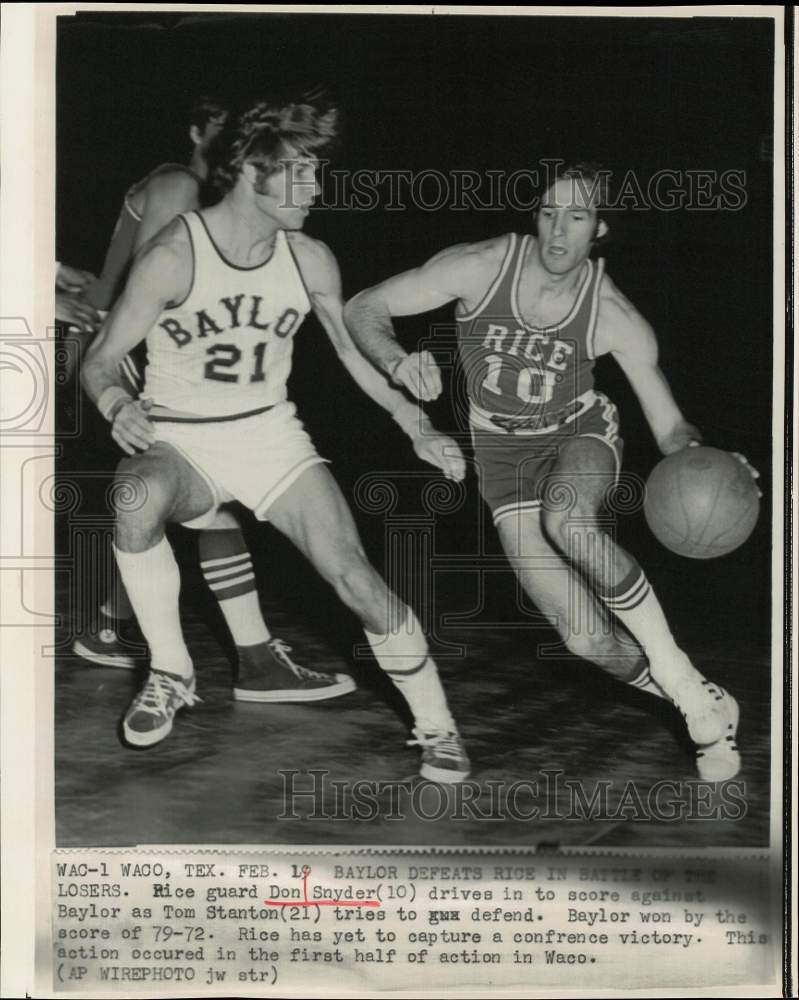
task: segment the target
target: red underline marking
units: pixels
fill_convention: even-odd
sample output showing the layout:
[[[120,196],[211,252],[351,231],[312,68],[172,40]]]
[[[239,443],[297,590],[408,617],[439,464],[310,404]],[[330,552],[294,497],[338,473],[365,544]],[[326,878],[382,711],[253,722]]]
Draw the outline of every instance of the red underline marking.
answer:
[[[275,906],[285,906],[298,907],[321,906],[360,907],[379,907],[381,904],[377,901],[339,901],[331,900],[309,901],[296,900],[292,901],[286,901],[264,900],[264,905]]]
[[[264,905],[273,906],[307,907],[312,906],[369,907],[378,907],[381,905],[379,901],[374,900],[364,901],[338,901],[332,900],[312,901],[308,899],[307,892],[307,880],[311,870],[310,866],[306,865],[303,868],[303,900],[292,900],[288,901],[278,900],[263,900]]]

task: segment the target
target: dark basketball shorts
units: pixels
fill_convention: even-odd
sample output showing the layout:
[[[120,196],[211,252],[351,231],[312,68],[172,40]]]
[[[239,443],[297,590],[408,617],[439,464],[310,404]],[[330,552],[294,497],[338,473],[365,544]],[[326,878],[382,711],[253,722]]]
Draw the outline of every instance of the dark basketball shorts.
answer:
[[[623,443],[619,435],[618,414],[615,405],[602,394],[591,391],[584,408],[559,426],[538,431],[485,431],[472,426],[472,439],[481,495],[491,510],[495,524],[517,512],[539,510],[546,498],[547,484],[557,490],[552,474],[555,470],[561,449],[568,442],[585,437],[598,439],[608,446],[613,453],[617,477],[620,471]]]

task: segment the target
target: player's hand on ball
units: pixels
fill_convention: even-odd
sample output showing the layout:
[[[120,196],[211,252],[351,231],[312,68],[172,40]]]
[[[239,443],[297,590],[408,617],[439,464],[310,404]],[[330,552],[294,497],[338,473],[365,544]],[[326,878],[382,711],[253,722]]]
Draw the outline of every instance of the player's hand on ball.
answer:
[[[685,422],[681,422],[667,435],[658,442],[661,452],[665,455],[670,455],[686,447],[695,447],[702,444],[702,433],[695,427]]]
[[[127,454],[133,455],[140,451],[146,451],[154,443],[155,437],[151,422],[147,416],[147,412],[152,406],[152,401],[148,399],[125,402],[116,413],[113,420],[111,429],[112,437]]]
[[[442,393],[442,382],[440,370],[432,354],[425,350],[420,352],[413,352],[409,354],[398,363],[391,372],[391,379],[394,384],[404,387],[418,399],[425,401],[436,399]]]
[[[76,328],[82,332],[91,333],[95,331],[100,319],[99,315],[95,309],[76,295],[65,292],[58,292],[55,298],[55,315],[56,321],[65,324],[70,327]]]
[[[459,445],[448,435],[435,433],[420,435],[414,438],[413,446],[416,454],[420,459],[439,468],[447,479],[460,482],[465,477],[466,469],[466,462]]]
[[[760,473],[751,465],[743,454],[736,452],[729,453],[740,462],[746,468],[753,480],[756,480],[760,478]],[[758,496],[762,498],[763,494],[758,485]]]
[[[57,271],[55,284],[58,289],[68,292],[78,292],[85,288],[89,283],[96,280],[96,276],[90,271],[69,266],[70,265],[60,264]]]

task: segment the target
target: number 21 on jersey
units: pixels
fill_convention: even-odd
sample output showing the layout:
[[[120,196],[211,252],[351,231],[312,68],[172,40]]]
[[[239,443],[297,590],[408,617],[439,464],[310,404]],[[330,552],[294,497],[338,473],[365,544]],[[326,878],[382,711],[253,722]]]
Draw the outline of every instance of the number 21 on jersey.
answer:
[[[241,361],[243,351],[235,344],[215,344],[206,350],[206,355],[210,360],[206,361],[204,368],[204,378],[229,383],[236,383],[240,381],[240,374],[229,371]],[[258,342],[252,350],[252,362],[250,366],[248,382],[263,382],[265,378],[264,364],[267,342]]]

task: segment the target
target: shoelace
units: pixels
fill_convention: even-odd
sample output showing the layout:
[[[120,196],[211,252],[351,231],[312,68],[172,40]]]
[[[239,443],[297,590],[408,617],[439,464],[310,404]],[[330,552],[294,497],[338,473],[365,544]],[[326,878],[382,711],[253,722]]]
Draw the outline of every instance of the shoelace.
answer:
[[[458,735],[454,733],[426,734],[414,730],[414,739],[406,741],[408,746],[418,745],[424,749],[433,748],[439,756],[457,760],[463,759],[463,752]]]
[[[305,679],[317,681],[330,681],[329,676],[299,665],[292,661],[288,654],[292,651],[292,647],[280,639],[273,639],[269,644],[277,659],[293,673],[300,680]]]
[[[137,700],[137,709],[156,715],[166,713],[169,698],[175,696],[186,706],[192,706],[200,701],[197,695],[192,693],[182,682],[173,680],[161,672],[151,672],[146,683]]]
[[[722,700],[723,696],[722,691],[712,682],[706,679],[702,681],[702,685],[706,687],[709,694],[711,694],[717,701]]]

